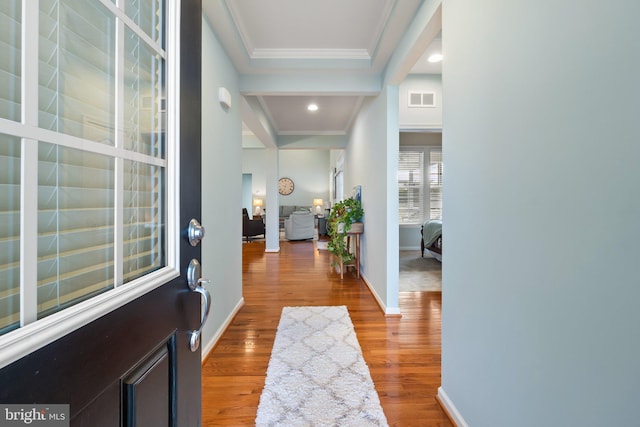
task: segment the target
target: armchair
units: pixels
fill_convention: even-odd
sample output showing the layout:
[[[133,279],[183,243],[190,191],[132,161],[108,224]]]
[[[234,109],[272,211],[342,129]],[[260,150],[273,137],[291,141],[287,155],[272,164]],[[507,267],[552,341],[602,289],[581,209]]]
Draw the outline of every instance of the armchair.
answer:
[[[262,219],[250,219],[246,208],[242,208],[243,226],[243,236],[248,243],[250,237],[261,235],[265,236],[265,226]]]
[[[313,213],[297,211],[292,213],[284,222],[285,232],[285,238],[289,240],[301,240],[312,239],[314,238],[315,224],[315,218]]]

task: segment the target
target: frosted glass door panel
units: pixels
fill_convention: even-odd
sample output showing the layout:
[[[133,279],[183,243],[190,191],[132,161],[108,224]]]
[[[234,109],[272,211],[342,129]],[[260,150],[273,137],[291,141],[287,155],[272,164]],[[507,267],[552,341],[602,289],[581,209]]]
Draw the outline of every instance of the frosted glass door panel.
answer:
[[[0,134],[0,334],[19,326],[20,294],[20,271],[19,267],[20,255],[20,139]]]
[[[110,145],[114,145],[115,110],[115,17],[110,14],[98,0],[40,0],[39,77],[39,125],[44,128]]]
[[[21,15],[22,9],[20,0],[0,0],[0,118],[4,118],[16,121],[21,121]]]
[[[114,285],[113,247],[114,227],[114,160],[108,157],[40,142],[39,148],[38,199],[38,316],[42,317],[109,289]]]

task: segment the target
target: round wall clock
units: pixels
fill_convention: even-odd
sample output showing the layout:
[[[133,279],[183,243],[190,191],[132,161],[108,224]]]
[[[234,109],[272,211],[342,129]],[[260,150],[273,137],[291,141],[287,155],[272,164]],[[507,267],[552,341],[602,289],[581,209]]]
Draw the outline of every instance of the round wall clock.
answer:
[[[294,189],[294,185],[293,181],[289,178],[281,178],[278,183],[278,186],[279,194],[284,195],[288,195],[292,193]]]

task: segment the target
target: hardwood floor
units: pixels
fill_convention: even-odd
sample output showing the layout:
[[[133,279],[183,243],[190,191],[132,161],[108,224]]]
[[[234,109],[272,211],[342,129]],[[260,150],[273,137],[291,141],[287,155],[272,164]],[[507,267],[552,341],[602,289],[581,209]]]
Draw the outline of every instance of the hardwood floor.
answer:
[[[288,242],[284,241],[279,254],[265,253],[264,241],[243,244],[243,293],[246,304],[210,354],[203,367],[203,426],[225,425],[242,426],[253,425],[282,308],[286,306],[317,305],[346,305],[386,416],[390,426],[453,426],[435,399],[440,380],[441,340],[441,293],[400,293],[401,318],[386,318],[364,283],[350,271],[343,280],[329,269],[329,259],[327,251],[316,251],[313,242]]]

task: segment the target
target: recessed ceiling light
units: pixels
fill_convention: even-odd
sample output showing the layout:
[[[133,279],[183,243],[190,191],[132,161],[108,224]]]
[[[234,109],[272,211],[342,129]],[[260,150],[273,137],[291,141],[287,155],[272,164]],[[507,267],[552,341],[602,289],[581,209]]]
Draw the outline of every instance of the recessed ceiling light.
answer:
[[[433,54],[427,58],[428,62],[432,63],[436,63],[442,61],[443,57],[442,54],[438,53],[434,54]]]
[[[318,110],[318,106],[319,105],[311,103],[313,104],[309,104],[307,108],[310,111],[316,111]]]

